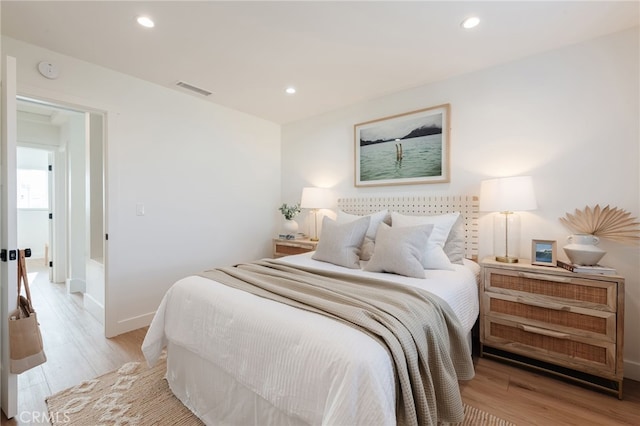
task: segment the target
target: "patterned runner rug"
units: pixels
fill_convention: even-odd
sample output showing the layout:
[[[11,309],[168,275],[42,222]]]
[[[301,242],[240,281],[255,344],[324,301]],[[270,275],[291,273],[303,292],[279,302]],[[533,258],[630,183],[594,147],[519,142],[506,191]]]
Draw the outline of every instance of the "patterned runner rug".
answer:
[[[172,394],[164,377],[166,370],[166,360],[162,360],[152,368],[148,368],[146,363],[132,362],[125,364],[119,369],[55,394],[46,399],[52,425],[64,425],[85,426],[108,425],[146,426],[159,425],[196,426],[204,424],[195,416]],[[483,411],[465,404],[465,421],[459,426],[511,426],[512,424]]]

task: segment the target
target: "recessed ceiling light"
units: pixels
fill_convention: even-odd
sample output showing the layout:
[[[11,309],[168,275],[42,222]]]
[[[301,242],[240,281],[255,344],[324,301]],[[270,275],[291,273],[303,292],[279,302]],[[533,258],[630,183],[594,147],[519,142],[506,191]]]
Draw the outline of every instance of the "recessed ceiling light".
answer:
[[[148,17],[144,16],[141,16],[137,18],[137,22],[141,25],[147,28],[153,28],[155,25],[153,21]]]
[[[294,94],[296,93],[296,89],[293,87],[289,87],[286,89],[286,93],[289,94]]]
[[[466,29],[470,29],[475,27],[479,24],[480,20],[478,17],[474,16],[466,18],[462,21],[461,26]]]

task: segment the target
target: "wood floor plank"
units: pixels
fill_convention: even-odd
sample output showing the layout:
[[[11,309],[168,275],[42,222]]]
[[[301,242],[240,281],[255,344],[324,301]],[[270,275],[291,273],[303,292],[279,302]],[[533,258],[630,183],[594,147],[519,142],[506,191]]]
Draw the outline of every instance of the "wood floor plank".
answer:
[[[48,413],[45,398],[52,394],[46,382],[45,383],[37,384],[27,387],[20,387],[19,395],[20,405],[18,412],[18,416],[11,421],[6,421],[3,414],[3,420],[2,424],[12,425],[14,424],[19,425],[48,424],[46,420]]]
[[[463,398],[468,404],[482,409],[519,425],[640,425],[640,383],[625,379],[625,397],[622,401],[612,395],[551,376],[501,362],[480,357],[476,362],[476,378],[461,386]],[[504,376],[508,376],[508,389],[504,388]]]
[[[63,284],[49,284],[46,273],[38,275],[32,286],[35,307],[41,319],[45,348],[49,361],[45,364],[22,374],[19,378],[19,413],[26,413],[21,420],[19,416],[10,420],[2,418],[2,425],[21,426],[34,424],[27,420],[31,412],[39,413],[46,409],[44,399],[53,393],[112,370],[129,361],[144,361],[140,348],[146,332],[146,327],[108,340],[103,337],[102,325],[82,309],[82,297],[67,294]],[[461,384],[462,397],[466,403],[519,425],[557,426],[562,425],[640,425],[640,383],[625,379],[624,400],[620,401],[616,397],[547,375],[486,358],[475,359],[476,376],[473,380]]]

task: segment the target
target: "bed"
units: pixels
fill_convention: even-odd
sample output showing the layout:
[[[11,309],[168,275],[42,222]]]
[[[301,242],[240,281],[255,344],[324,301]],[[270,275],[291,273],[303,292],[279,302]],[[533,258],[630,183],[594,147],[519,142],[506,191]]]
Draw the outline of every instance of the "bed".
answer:
[[[167,349],[167,379],[174,394],[206,424],[251,425],[301,425],[306,424],[357,425],[431,424],[462,421],[462,405],[457,381],[473,377],[469,336],[479,312],[477,290],[479,267],[472,259],[477,258],[477,198],[468,196],[448,197],[346,198],[338,201],[338,221],[324,223],[318,251],[274,260],[263,260],[236,267],[221,268],[179,280],[165,295],[143,343],[143,352],[149,364],[155,364],[163,349]],[[432,304],[435,317],[427,323],[438,323],[433,332],[421,325],[418,334],[424,331],[426,338],[399,338],[403,345],[416,346],[418,362],[412,351],[389,344],[385,333],[378,333],[376,328],[383,320],[365,313],[363,322],[374,323],[373,329],[360,327],[360,315],[354,319],[335,316],[333,300],[321,302],[321,308],[309,307],[308,298],[317,298],[315,287],[331,293],[339,286],[355,286],[358,303],[363,303],[357,289],[364,284],[367,289],[381,289],[371,297],[401,305],[395,299],[399,289],[420,303]],[[458,218],[445,235],[448,244],[454,227],[458,228],[462,258],[443,269],[421,268],[424,278],[377,271],[376,265],[396,256],[397,249],[384,256],[385,242],[403,233],[414,239],[418,231],[432,240],[439,225],[412,222],[456,213]],[[322,246],[329,257],[340,251],[328,246],[335,229],[362,226],[366,219],[366,230],[355,265],[344,266],[322,259]],[[258,282],[276,286],[285,281],[296,289],[314,282],[314,291],[293,302],[264,297],[265,289],[236,283],[238,274],[250,282],[253,278]],[[406,222],[403,230],[377,224],[379,233],[371,233],[372,217],[386,221],[393,211],[396,223]],[[365,242],[373,246],[367,260],[362,260]],[[328,317],[317,311],[332,311]]]

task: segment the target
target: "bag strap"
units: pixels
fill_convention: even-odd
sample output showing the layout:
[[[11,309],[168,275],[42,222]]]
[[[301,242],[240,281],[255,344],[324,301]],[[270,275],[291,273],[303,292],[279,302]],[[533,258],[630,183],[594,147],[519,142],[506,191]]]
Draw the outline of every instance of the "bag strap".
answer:
[[[17,306],[20,307],[21,283],[24,282],[24,286],[27,298],[30,306],[31,304],[31,297],[29,285],[28,280],[28,276],[26,267],[25,254],[23,250],[19,250],[18,265],[17,288]]]

